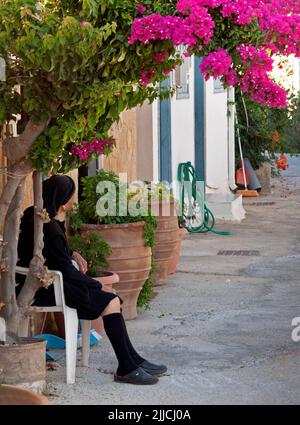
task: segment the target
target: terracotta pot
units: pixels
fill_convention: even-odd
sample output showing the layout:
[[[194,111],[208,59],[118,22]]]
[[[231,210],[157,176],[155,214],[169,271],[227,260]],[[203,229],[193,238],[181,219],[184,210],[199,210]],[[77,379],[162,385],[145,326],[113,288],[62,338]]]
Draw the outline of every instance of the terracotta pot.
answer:
[[[152,203],[152,210],[155,214],[159,225],[155,231],[156,243],[154,250],[154,258],[156,263],[157,269],[152,278],[156,286],[160,286],[166,283],[166,280],[168,276],[171,262],[178,249],[178,243],[180,242],[180,238],[178,230],[178,218],[175,211],[174,201],[171,201],[169,209],[167,204],[163,202],[155,204]]]
[[[4,384],[16,385],[30,389],[38,393],[42,393],[45,389],[46,385],[45,379],[46,375],[46,341],[32,338],[19,338],[19,343],[15,345],[0,345],[0,382]]]
[[[0,385],[0,405],[50,405],[49,400],[45,397],[30,390],[9,385]]]
[[[99,277],[95,277],[93,278],[97,280],[104,286],[111,291],[113,291],[113,285],[117,284],[120,280],[119,276],[115,273],[111,272],[102,272],[102,270],[99,274]],[[104,328],[103,321],[102,317],[99,317],[99,318],[91,322],[91,328],[95,330],[96,332],[102,336],[104,335]]]
[[[180,238],[177,244],[177,247],[174,255],[169,264],[169,267],[168,274],[175,274],[177,269],[180,257],[182,242],[182,241],[188,232],[185,228],[178,228],[179,236]]]
[[[124,300],[123,308],[123,312],[125,320],[131,320],[137,318],[137,300],[145,282],[148,279],[151,268],[151,259],[152,255],[151,248],[145,247],[144,232],[144,222],[137,222],[137,223],[105,225],[82,225],[79,232],[83,235],[88,232],[93,231],[97,232],[108,242],[112,249],[112,253],[107,259],[109,266],[109,270],[115,272],[121,280],[117,283],[113,284],[113,288],[117,291],[117,294]]]

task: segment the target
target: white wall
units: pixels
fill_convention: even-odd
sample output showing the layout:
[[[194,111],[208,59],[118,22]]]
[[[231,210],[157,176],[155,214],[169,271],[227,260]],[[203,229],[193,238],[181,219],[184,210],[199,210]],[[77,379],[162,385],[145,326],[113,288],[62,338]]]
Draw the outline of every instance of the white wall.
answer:
[[[178,163],[191,161],[195,165],[195,98],[194,71],[194,58],[191,58],[189,78],[189,99],[176,99],[176,93],[171,100],[171,112],[172,134],[172,169],[173,181],[177,181]]]
[[[159,122],[160,118],[159,111],[159,102],[157,99],[152,105],[152,114],[153,132],[152,137],[153,135],[153,181],[158,181],[159,179],[159,160],[160,156],[159,151],[159,140],[160,126]]]
[[[224,192],[228,191],[229,168],[228,165],[228,127],[227,104],[227,91],[216,93],[214,93],[214,80],[212,79],[205,83],[205,112],[206,164],[206,175],[207,193],[217,191]]]

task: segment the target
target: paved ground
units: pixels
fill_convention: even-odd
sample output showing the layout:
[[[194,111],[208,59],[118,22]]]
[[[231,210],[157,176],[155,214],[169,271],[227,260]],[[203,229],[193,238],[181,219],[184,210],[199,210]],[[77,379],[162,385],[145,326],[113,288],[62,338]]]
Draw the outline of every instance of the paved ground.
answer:
[[[67,387],[64,383],[64,368],[48,373],[48,387],[52,404],[232,404],[300,404],[300,343],[292,342],[292,319],[300,315],[300,226],[300,160],[293,159],[291,168],[283,178],[274,179],[273,195],[246,200],[247,219],[241,224],[230,225],[220,224],[219,228],[232,231],[233,235],[228,237],[212,235],[190,235],[185,241],[178,273],[169,279],[168,284],[160,289],[150,311],[141,311],[138,320],[128,323],[129,332],[137,348],[149,359],[167,364],[170,371],[153,387],[138,387],[113,383],[112,375],[117,365],[107,338],[98,347],[92,350],[90,366],[88,370],[78,367],[76,385]],[[218,256],[219,250],[257,250],[256,256]],[[63,361],[61,352],[58,357]]]

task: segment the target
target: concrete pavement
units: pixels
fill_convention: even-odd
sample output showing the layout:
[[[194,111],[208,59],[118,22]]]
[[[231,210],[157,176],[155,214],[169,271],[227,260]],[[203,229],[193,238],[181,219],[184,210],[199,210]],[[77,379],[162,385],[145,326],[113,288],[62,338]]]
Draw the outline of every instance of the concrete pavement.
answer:
[[[300,316],[300,160],[293,160],[291,169],[282,177],[274,179],[273,194],[245,200],[246,220],[241,224],[218,223],[219,229],[232,231],[232,236],[202,235],[189,235],[184,242],[178,273],[170,278],[167,285],[159,289],[159,294],[152,302],[150,311],[141,311],[137,320],[128,323],[129,334],[138,350],[150,360],[165,363],[169,368],[168,373],[154,387],[138,387],[114,383],[112,375],[116,368],[116,361],[108,340],[104,338],[98,347],[92,349],[89,370],[77,367],[77,384],[68,387],[64,382],[64,367],[47,374],[49,397],[52,404],[155,404],[300,404],[300,343],[292,341],[292,319]],[[221,250],[248,251],[232,255],[217,255]],[[56,352],[60,363],[64,363],[64,352]]]

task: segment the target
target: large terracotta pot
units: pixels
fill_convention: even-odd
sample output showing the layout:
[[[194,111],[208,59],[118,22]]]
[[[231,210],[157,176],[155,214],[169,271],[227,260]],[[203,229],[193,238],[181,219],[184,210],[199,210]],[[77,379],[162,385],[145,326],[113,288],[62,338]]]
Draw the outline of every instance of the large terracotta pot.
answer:
[[[175,211],[174,201],[171,201],[169,208],[167,203],[161,202],[156,205],[152,203],[152,212],[155,213],[158,223],[157,229],[155,231],[156,244],[154,250],[154,257],[156,264],[156,271],[153,275],[152,278],[156,286],[160,286],[166,283],[166,280],[168,276],[171,262],[176,253],[180,239],[178,228],[178,218]]]
[[[16,385],[30,389],[38,393],[42,393],[45,389],[46,385],[45,376],[46,378],[46,341],[32,338],[19,338],[19,343],[15,345],[0,345],[0,382],[4,384]]]
[[[82,225],[79,232],[83,235],[88,232],[93,231],[100,233],[103,238],[108,242],[112,249],[112,253],[107,259],[109,266],[109,270],[118,274],[120,281],[112,286],[117,292],[124,302],[123,309],[124,319],[131,320],[137,318],[137,300],[145,282],[148,279],[151,268],[151,263],[152,253],[151,248],[145,247],[144,230],[144,222],[139,222],[135,223],[106,225]]]
[[[181,249],[182,245],[182,241],[188,232],[185,228],[178,228],[179,235],[179,239],[177,243],[176,251],[169,264],[169,267],[168,274],[175,274],[177,269],[180,257]]]
[[[0,405],[50,405],[49,400],[45,397],[30,390],[9,385],[0,385]]]

